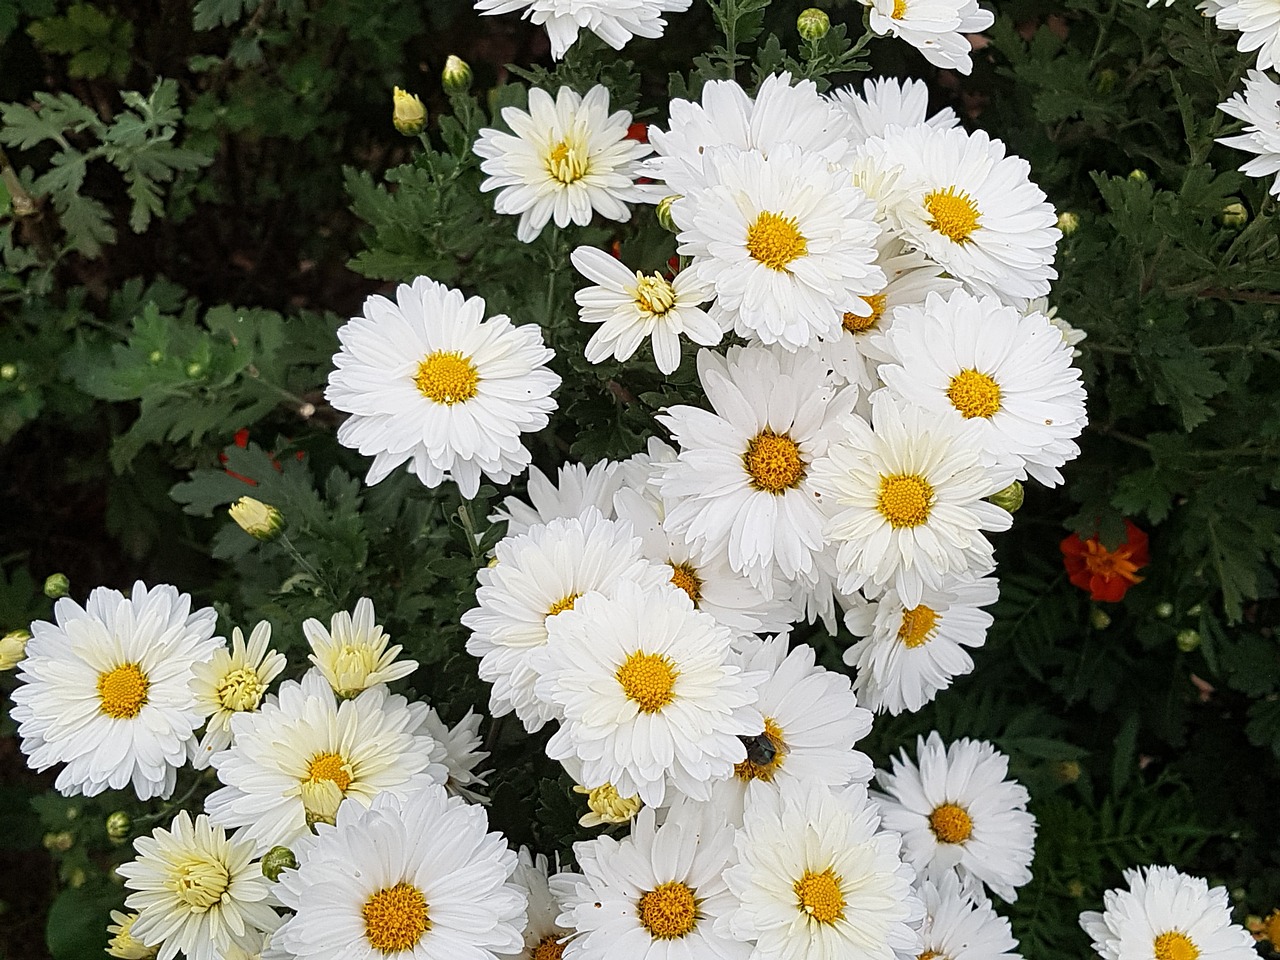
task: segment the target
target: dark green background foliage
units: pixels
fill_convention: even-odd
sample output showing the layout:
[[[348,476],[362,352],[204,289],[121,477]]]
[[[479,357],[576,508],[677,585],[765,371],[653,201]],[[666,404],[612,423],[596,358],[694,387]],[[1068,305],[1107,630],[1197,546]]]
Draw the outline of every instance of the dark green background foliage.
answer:
[[[795,36],[796,0],[698,0],[662,41],[635,41],[620,55],[587,37],[556,67],[542,33],[513,17],[479,18],[466,0],[116,0],[0,0],[0,142],[25,190],[0,190],[0,476],[0,629],[52,615],[39,585],[50,572],[67,571],[78,599],[99,583],[170,582],[219,609],[223,631],[266,617],[295,668],[306,662],[300,622],[373,598],[381,621],[422,667],[406,682],[452,722],[487,699],[457,619],[474,601],[474,572],[502,531],[485,519],[503,494],[488,486],[468,505],[451,485],[429,492],[403,472],[366,489],[363,462],[333,439],[338,417],[322,400],[336,329],[367,295],[422,273],[486,298],[491,311],[542,325],[564,382],[550,427],[528,440],[542,468],[638,451],[663,404],[701,400],[690,360],[665,380],[649,360],[587,365],[567,254],[576,244],[617,245],[627,265],[654,271],[674,253],[674,239],[643,209],[630,224],[546,231],[535,244],[516,243],[514,219],[494,216],[470,143],[503,105],[524,103],[528,84],[608,85],[616,104],[661,124],[667,100],[732,72],[747,85],[784,66],[828,86],[860,80],[863,69],[929,79],[935,107],[949,105],[1027,158],[1053,205],[1080,218],[1061,246],[1052,303],[1089,337],[1082,345],[1091,423],[1063,490],[1031,489],[1013,531],[999,538],[1001,602],[975,672],[917,715],[879,719],[867,747],[879,762],[924,731],[989,738],[1010,755],[1041,825],[1033,881],[1007,910],[1029,960],[1083,957],[1089,948],[1075,921],[1128,866],[1167,861],[1229,887],[1241,918],[1280,906],[1280,865],[1273,826],[1280,748],[1280,647],[1275,636],[1280,464],[1280,279],[1276,203],[1235,169],[1244,156],[1213,143],[1234,127],[1215,107],[1235,91],[1250,62],[1185,0],[1150,11],[1138,0],[1004,0],[971,77],[935,71],[902,42],[864,44],[860,5],[832,0],[833,32],[814,45]],[[124,900],[109,871],[131,851],[105,834],[106,814],[127,810],[138,834],[171,816],[171,806],[117,795],[64,800],[24,767],[6,710],[0,724],[0,955],[75,960],[100,956],[107,911]],[[583,802],[515,724],[487,722],[495,826],[549,853],[589,834],[575,825]],[[1126,516],[1151,533],[1152,564],[1122,603],[1096,605],[1066,580],[1057,543],[1071,529],[1117,542]],[[257,545],[227,519],[224,506],[248,492],[281,508],[304,567],[279,544]],[[424,143],[397,135],[389,123],[392,85],[421,94],[431,113]],[[471,95],[445,96],[438,75],[448,53],[464,56],[477,75]],[[800,630],[833,669],[848,641]],[[179,785],[196,800],[211,788],[209,775]],[[1248,222],[1222,216],[1229,203],[1242,204]]]

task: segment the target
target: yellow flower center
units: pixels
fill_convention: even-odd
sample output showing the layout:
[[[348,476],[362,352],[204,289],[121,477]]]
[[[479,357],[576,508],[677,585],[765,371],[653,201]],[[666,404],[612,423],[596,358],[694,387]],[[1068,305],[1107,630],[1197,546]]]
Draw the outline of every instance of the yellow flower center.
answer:
[[[548,610],[543,621],[567,610],[572,610],[577,599],[581,597],[581,593],[572,593],[562,598],[551,605]]]
[[[881,477],[877,508],[894,529],[915,527],[924,524],[928,519],[935,495],[932,486],[923,478],[914,474],[896,474]]]
[[[566,944],[558,940],[556,934],[549,934],[541,939],[532,949],[529,960],[560,960]]]
[[[340,791],[345,791],[353,779],[351,767],[340,754],[331,752],[318,754],[311,759],[308,765],[308,782],[313,784],[323,780],[333,782]]]
[[[814,920],[826,924],[833,924],[838,920],[843,919],[846,902],[840,889],[841,879],[830,867],[819,874],[807,870],[802,877],[793,884],[798,902],[798,908]]]
[[[871,315],[862,316],[849,312],[843,313],[842,324],[843,328],[848,332],[854,335],[867,332],[875,328],[882,317],[887,304],[887,295],[883,294],[865,295],[861,298],[871,306]]]
[[[569,185],[586,176],[590,169],[589,159],[585,144],[572,142],[567,138],[555,144],[548,156],[547,168],[551,177],[563,185]]]
[[[955,804],[948,803],[938,806],[929,816],[929,824],[938,841],[952,844],[965,842],[971,835],[973,822],[965,809]]]
[[[951,378],[947,395],[953,405],[966,420],[978,417],[989,418],[1000,410],[1002,392],[996,381],[990,376],[971,369],[965,369]]]
[[[431,929],[426,901],[421,891],[414,886],[403,881],[391,887],[378,890],[364,904],[361,911],[365,924],[365,935],[371,946],[385,954],[407,950],[415,946],[424,934]]]
[[[682,938],[695,928],[698,919],[696,898],[693,890],[684,883],[673,881],[661,884],[641,896],[638,902],[638,912],[641,923],[654,939],[669,940]]]
[[[672,283],[657,273],[648,278],[637,271],[636,277],[635,302],[640,311],[656,316],[663,316],[676,304],[676,295]]]
[[[958,191],[954,185],[940,191],[933,191],[925,195],[923,203],[931,218],[927,223],[930,228],[946,236],[954,242],[962,244],[968,242],[972,233],[979,225],[980,212],[968,192]]]
[[[924,605],[920,605],[909,609],[904,610],[897,637],[908,649],[913,649],[923,645],[931,639],[938,619],[937,613],[929,607]]]
[[[97,687],[101,712],[115,719],[131,719],[136,717],[147,702],[150,683],[148,676],[137,663],[123,664],[98,676]]]
[[[600,821],[610,823],[627,823],[639,812],[642,804],[638,796],[622,797],[611,783],[607,783],[591,789],[576,784],[573,791],[587,795],[589,808]]]
[[[470,400],[476,396],[480,379],[477,369],[471,361],[458,352],[435,351],[421,361],[414,379],[416,386],[423,396],[437,403],[449,405]]]
[[[667,656],[634,651],[617,670],[616,677],[627,698],[635,702],[642,712],[655,713],[674,701],[673,686],[679,674],[674,665]]]
[[[673,572],[670,578],[670,582],[685,592],[696,607],[700,601],[703,581],[698,575],[695,568],[688,562],[677,564],[668,562]]]
[[[1157,936],[1154,942],[1154,951],[1156,960],[1197,960],[1200,952],[1193,942],[1184,934],[1178,931],[1168,931]]]
[[[917,960],[936,960],[936,958],[943,957],[944,955],[936,951],[931,950],[927,950],[918,955]]]
[[[259,678],[257,672],[249,668],[241,667],[226,674],[219,682],[216,688],[217,700],[222,709],[229,711],[247,711],[257,709],[265,689]]]
[[[902,19],[906,12],[907,8],[906,0],[894,0],[894,3],[891,15],[892,19]]]
[[[776,271],[784,270],[792,261],[807,254],[807,240],[799,231],[797,218],[788,218],[765,210],[759,214],[753,224],[748,228],[746,245],[751,258]]]
[[[777,495],[799,484],[806,476],[806,466],[801,457],[798,445],[788,434],[777,434],[766,428],[749,441],[743,460],[744,466],[751,479],[751,485],[756,489]]]
[[[772,750],[772,756],[767,759],[762,755],[753,758],[752,750],[749,746],[747,759],[735,765],[734,772],[738,779],[748,782],[754,779],[770,782],[782,764],[788,749],[781,729],[773,717],[765,717],[764,730],[760,736]]]
[[[224,863],[209,857],[196,855],[185,858],[173,869],[170,880],[170,887],[180,901],[190,908],[193,913],[203,913],[220,901],[230,885],[230,875]]]

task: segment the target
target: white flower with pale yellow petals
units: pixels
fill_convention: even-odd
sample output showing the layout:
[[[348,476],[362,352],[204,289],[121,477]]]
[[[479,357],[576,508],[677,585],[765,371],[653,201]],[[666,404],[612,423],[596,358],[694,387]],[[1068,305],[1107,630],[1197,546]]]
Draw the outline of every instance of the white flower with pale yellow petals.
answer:
[[[340,610],[332,616],[328,631],[318,619],[310,618],[303,623],[303,631],[312,649],[309,659],[318,669],[339,696],[349,698],[374,685],[385,684],[409,675],[419,666],[416,660],[396,660],[402,648],[399,644],[388,648],[389,638],[376,623],[373,602],[367,598],[360,598],[352,614]]]
[[[197,770],[208,766],[213,754],[228,747],[232,740],[231,719],[237,712],[257,710],[270,684],[284,669],[288,661],[282,653],[268,650],[271,634],[271,624],[263,620],[253,628],[247,645],[240,627],[233,628],[231,651],[224,647],[216,650],[211,660],[193,664],[190,686],[202,711],[209,715],[204,735],[196,749],[193,765]]]

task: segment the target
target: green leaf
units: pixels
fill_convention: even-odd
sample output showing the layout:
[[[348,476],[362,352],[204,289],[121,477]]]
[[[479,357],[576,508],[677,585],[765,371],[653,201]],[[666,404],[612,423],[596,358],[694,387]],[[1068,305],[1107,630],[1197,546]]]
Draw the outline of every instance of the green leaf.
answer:
[[[252,10],[258,7],[259,0],[198,0],[194,8],[193,26],[196,30],[205,31],[214,29],[220,26],[228,26],[240,20],[248,10]]]
[[[106,929],[110,920],[108,911],[121,905],[122,893],[104,884],[102,887],[86,887],[64,889],[50,907],[46,929],[46,940],[49,951],[55,960],[86,960],[103,954],[109,938]]]
[[[16,103],[0,104],[0,143],[20,149],[28,149],[46,140],[62,141],[66,133],[77,133],[86,129],[102,130],[103,126],[94,111],[68,93],[52,94],[37,92],[34,97],[39,105],[38,110]]]

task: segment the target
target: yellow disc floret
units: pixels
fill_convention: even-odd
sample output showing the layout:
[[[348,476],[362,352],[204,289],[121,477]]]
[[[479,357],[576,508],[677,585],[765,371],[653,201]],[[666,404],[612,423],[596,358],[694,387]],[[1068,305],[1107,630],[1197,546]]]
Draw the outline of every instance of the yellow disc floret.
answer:
[[[999,384],[990,376],[972,369],[965,369],[951,378],[947,394],[949,400],[965,419],[988,418],[1000,411],[1002,393]]]
[[[1197,960],[1200,952],[1188,936],[1179,931],[1169,931],[1161,934],[1154,939],[1154,952],[1156,960]]]
[[[782,765],[788,750],[782,730],[773,717],[764,717],[764,731],[760,736],[773,751],[772,757],[761,763],[762,758],[753,759],[751,750],[748,750],[747,759],[735,765],[734,772],[736,777],[743,782],[748,782],[754,779],[770,782]]]
[[[413,381],[423,396],[437,403],[449,405],[470,400],[476,396],[480,379],[477,368],[468,358],[455,351],[436,351],[426,356],[420,363]]]
[[[801,456],[798,444],[787,434],[777,434],[766,428],[748,442],[747,449],[743,455],[743,464],[755,489],[778,495],[798,485],[806,477],[806,465]]]
[[[131,719],[136,717],[147,702],[150,683],[149,678],[137,663],[129,662],[100,674],[97,683],[101,712],[115,719]]]
[[[980,212],[976,204],[967,192],[961,191],[954,185],[942,190],[936,190],[924,195],[923,204],[931,219],[926,223],[930,228],[959,244],[969,242],[971,234],[980,226]]]
[[[963,807],[947,802],[935,808],[929,816],[929,825],[939,842],[953,844],[967,841],[972,833],[973,823],[968,813]]]
[[[798,901],[797,906],[812,919],[822,924],[833,924],[844,917],[845,899],[841,890],[841,879],[830,867],[819,873],[807,870],[802,877],[794,883],[794,890]]]
[[[549,607],[544,619],[548,619],[558,614],[567,610],[572,610],[577,599],[582,595],[578,593],[572,593],[562,598],[554,603]]]
[[[924,604],[904,610],[897,637],[907,648],[913,649],[923,645],[930,640],[938,620],[938,615],[934,610]]]
[[[682,882],[673,881],[661,884],[641,896],[637,904],[637,910],[641,924],[655,940],[669,940],[682,938],[695,928],[698,918],[695,891]]]
[[[933,488],[924,478],[914,474],[896,474],[880,477],[880,486],[876,508],[895,529],[917,527],[927,522],[933,504],[934,494]]]
[[[677,563],[668,563],[673,572],[670,578],[671,583],[685,592],[689,597],[696,607],[701,599],[701,590],[703,582],[693,565],[687,562]]]
[[[326,752],[315,755],[308,763],[308,782],[313,783],[323,780],[333,782],[340,791],[345,791],[352,781],[352,771],[350,766],[339,753]]]
[[[782,271],[793,261],[807,254],[807,241],[798,228],[798,220],[793,217],[786,217],[765,210],[759,214],[747,231],[746,246],[751,258],[776,271]]]
[[[567,138],[554,145],[548,155],[547,168],[551,177],[562,185],[569,185],[588,175],[590,168],[588,149],[585,143]]]
[[[663,655],[634,651],[617,670],[616,677],[627,698],[636,703],[641,712],[656,713],[674,701],[673,686],[679,674],[671,660]]]
[[[529,955],[529,960],[560,960],[566,945],[558,939],[557,934],[549,934],[541,939],[532,949]]]
[[[842,325],[845,331],[852,334],[865,333],[876,328],[877,325],[882,317],[887,304],[887,296],[883,294],[874,294],[861,297],[871,308],[871,314],[862,316],[849,312],[844,312],[842,320]]]
[[[169,885],[180,901],[189,907],[193,913],[203,913],[220,902],[230,885],[230,874],[223,862],[210,856],[197,854],[186,856],[171,868]]]
[[[636,305],[640,311],[659,317],[664,316],[676,304],[676,295],[673,284],[656,272],[651,278],[637,271],[634,297]]]
[[[216,688],[216,696],[219,704],[225,711],[251,711],[257,708],[265,689],[256,671],[245,667],[241,667],[231,671],[220,679]]]
[[[906,0],[895,0],[891,14],[891,19],[899,20],[903,18],[907,10],[907,5]]]
[[[365,936],[373,948],[385,954],[407,950],[415,946],[426,931],[431,929],[426,901],[421,891],[411,884],[402,881],[391,887],[378,890],[364,904],[361,911],[365,924]]]

